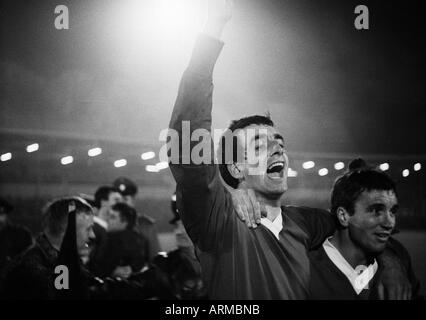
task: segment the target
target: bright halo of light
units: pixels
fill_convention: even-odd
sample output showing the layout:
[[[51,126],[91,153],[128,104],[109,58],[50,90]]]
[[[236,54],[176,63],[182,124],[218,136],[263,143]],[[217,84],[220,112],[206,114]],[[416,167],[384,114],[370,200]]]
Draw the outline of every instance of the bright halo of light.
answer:
[[[162,170],[167,168],[169,167],[168,162],[164,161],[162,162],[160,162],[156,164],[156,167],[159,169],[157,170]]]
[[[402,176],[404,177],[408,177],[409,175],[409,170],[408,169],[404,169],[402,172]]]
[[[89,150],[88,151],[88,156],[93,157],[100,155],[102,153],[102,149],[97,147],[98,148],[93,148]]]
[[[379,168],[381,169],[379,170],[386,171],[389,169],[389,164],[387,163],[383,163],[381,164],[380,164]]]
[[[141,154],[141,158],[142,160],[146,160],[153,159],[155,156],[155,152],[149,151],[150,152],[146,152]]]
[[[117,168],[122,167],[127,165],[127,160],[125,159],[118,159],[120,160],[117,160],[114,162],[114,166]]]
[[[34,144],[29,145],[26,147],[26,151],[29,153],[31,153],[39,150],[39,145],[38,143],[34,143]]]
[[[145,168],[146,171],[149,172],[159,172],[159,170],[156,165],[147,165]]]
[[[416,163],[415,165],[414,163],[414,171],[418,171],[421,170],[421,164],[420,163]]]
[[[9,153],[5,153],[0,156],[0,161],[2,161],[2,162],[10,160],[12,157],[12,153],[8,152]]]
[[[303,163],[302,166],[305,169],[310,169],[314,167],[315,165],[314,161],[307,161]]]
[[[345,166],[343,162],[338,162],[334,164],[335,171],[336,170],[342,170]]]
[[[74,159],[72,156],[64,156],[66,157],[62,157],[60,161],[62,165],[67,165],[73,163]]]
[[[318,174],[321,176],[326,176],[328,173],[328,169],[326,168],[321,168],[320,170],[319,168]]]

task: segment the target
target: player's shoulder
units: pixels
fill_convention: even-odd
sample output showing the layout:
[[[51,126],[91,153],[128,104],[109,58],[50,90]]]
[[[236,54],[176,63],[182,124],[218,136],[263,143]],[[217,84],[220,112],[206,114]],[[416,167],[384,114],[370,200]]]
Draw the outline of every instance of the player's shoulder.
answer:
[[[283,212],[292,215],[300,215],[304,216],[309,214],[313,214],[324,213],[329,214],[329,211],[325,210],[326,209],[315,208],[304,206],[287,205],[282,207]]]

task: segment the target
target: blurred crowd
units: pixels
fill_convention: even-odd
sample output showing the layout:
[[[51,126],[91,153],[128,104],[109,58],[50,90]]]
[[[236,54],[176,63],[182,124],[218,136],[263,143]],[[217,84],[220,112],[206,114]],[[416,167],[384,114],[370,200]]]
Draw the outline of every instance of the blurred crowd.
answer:
[[[12,223],[14,206],[4,199],[0,199],[0,299],[176,299],[183,300],[207,298],[206,289],[201,278],[201,270],[193,245],[182,224],[176,204],[176,195],[171,195],[170,205],[172,218],[169,223],[173,225],[177,249],[167,252],[161,251],[154,218],[135,210],[135,201],[138,191],[137,185],[128,178],[122,177],[117,179],[110,185],[99,186],[94,195],[81,194],[52,200],[44,206],[42,218],[43,231],[33,239],[28,227]]]

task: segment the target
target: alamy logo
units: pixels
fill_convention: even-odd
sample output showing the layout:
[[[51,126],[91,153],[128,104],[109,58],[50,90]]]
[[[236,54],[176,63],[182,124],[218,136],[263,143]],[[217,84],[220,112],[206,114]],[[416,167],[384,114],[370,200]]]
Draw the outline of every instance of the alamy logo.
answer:
[[[222,164],[243,163],[250,164],[249,173],[253,175],[263,174],[266,169],[266,165],[265,161],[260,161],[259,155],[262,150],[267,150],[267,138],[262,139],[262,143],[259,142],[261,137],[267,137],[269,131],[263,128],[257,129],[252,128],[236,130],[232,132],[228,129],[215,129],[211,132],[203,128],[199,128],[191,131],[190,125],[190,121],[182,121],[181,130],[177,131],[173,129],[165,129],[160,132],[159,139],[163,144],[162,148],[160,149],[159,156],[161,162],[168,162],[172,164]],[[217,158],[215,155],[213,141],[220,141],[218,147]],[[257,147],[252,146],[257,143]]]
[[[55,278],[54,285],[57,290],[69,289],[69,271],[66,265],[59,265],[57,267],[56,265],[54,272],[59,275]]]

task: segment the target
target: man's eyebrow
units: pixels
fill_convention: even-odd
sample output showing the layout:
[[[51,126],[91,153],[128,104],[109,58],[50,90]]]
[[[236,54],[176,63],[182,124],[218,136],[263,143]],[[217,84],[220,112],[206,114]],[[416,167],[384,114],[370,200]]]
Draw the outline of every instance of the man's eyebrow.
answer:
[[[381,208],[385,207],[385,205],[383,203],[377,202],[375,203],[374,203],[368,206],[368,209]]]
[[[277,139],[279,139],[283,141],[284,143],[284,139],[282,135],[278,133],[276,133],[275,135],[274,133],[274,138]]]
[[[279,139],[283,141],[284,141],[284,139],[282,135],[278,133],[277,133],[275,134],[274,135],[274,139]],[[254,136],[254,140],[258,140],[260,137],[262,135],[259,134],[257,134]],[[262,134],[263,137],[265,135],[263,134]]]

